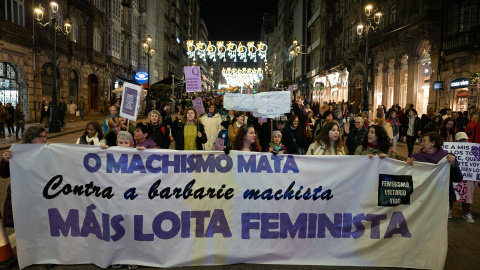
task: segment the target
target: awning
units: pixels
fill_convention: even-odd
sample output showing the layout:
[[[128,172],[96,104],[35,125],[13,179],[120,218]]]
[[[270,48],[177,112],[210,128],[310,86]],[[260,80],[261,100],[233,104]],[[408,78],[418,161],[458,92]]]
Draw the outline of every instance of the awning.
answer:
[[[117,78],[122,81],[125,82],[137,85],[141,85],[139,83],[134,80],[132,80],[120,75],[116,75]]]
[[[164,78],[164,79],[153,84],[152,85],[152,86],[160,84],[172,85],[172,77],[171,76]],[[184,81],[180,79],[179,79],[176,77],[174,77],[174,82],[175,84],[179,83],[183,83]]]

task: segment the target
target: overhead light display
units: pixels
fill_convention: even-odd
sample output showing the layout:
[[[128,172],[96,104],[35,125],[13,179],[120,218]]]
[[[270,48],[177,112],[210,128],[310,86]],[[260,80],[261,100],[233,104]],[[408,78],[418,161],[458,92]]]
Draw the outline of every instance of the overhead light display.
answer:
[[[226,43],[223,41],[208,41],[206,42],[189,40],[186,42],[187,50],[187,56],[195,62],[197,57],[205,61],[209,60],[212,61],[221,61],[225,62],[229,61],[238,62],[236,61],[246,62],[251,61],[256,62],[260,60],[267,61],[267,54],[268,46],[262,42],[258,42],[256,46],[254,41],[246,42],[234,42],[230,41]]]
[[[250,68],[244,68],[240,69],[232,68],[222,68],[222,74],[226,81],[228,85],[232,86],[237,86],[252,85],[262,80],[263,78],[263,72],[261,68],[254,69]]]

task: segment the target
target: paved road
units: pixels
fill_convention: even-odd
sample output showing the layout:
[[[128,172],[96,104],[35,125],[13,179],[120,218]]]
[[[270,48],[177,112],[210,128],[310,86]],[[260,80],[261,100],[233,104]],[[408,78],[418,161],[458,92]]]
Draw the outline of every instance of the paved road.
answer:
[[[477,188],[474,196],[473,215],[478,221],[474,224],[468,224],[462,218],[462,213],[461,204],[455,203],[453,211],[454,218],[449,221],[448,232],[449,236],[447,258],[444,269],[449,270],[463,269],[468,270],[480,269],[480,258],[479,254],[480,246],[480,189]],[[320,270],[355,269],[359,270],[368,269],[377,270],[381,269],[390,270],[396,268],[337,267],[315,266],[265,265],[251,265],[242,264],[238,265],[197,267],[187,267],[171,268],[180,270],[184,269],[189,270],[205,269],[224,270],[251,269],[256,270],[285,269]],[[102,123],[104,116],[96,114],[91,114],[83,121],[67,122],[67,127],[63,129],[61,133],[55,134],[48,134],[49,138],[48,141],[54,143],[75,143],[76,139],[82,134],[86,124],[88,121],[97,120]],[[53,268],[60,270],[79,270],[102,269],[93,265],[77,265],[67,266],[63,265]],[[10,180],[0,181],[0,209],[2,209],[6,194],[6,190]],[[12,143],[16,142],[14,137],[8,137],[4,139],[0,139],[0,149],[8,149]],[[397,152],[401,159],[406,158],[406,147],[405,143],[399,143]],[[7,229],[7,233],[13,241],[12,244],[15,244],[14,229]],[[24,268],[28,270],[45,269],[45,266],[41,265]],[[138,269],[158,269],[160,268],[141,267]],[[420,147],[417,142],[414,152],[418,151]]]

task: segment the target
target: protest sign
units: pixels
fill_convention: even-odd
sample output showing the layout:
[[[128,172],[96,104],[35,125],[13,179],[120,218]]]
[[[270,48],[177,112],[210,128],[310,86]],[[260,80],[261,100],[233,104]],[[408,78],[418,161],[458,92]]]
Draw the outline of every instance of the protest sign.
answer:
[[[185,66],[184,68],[185,78],[186,92],[202,92],[201,73],[200,68],[197,66]]]
[[[203,102],[201,98],[197,98],[192,100],[193,107],[197,112],[200,116],[201,115],[205,113],[205,109],[203,105]]]
[[[255,99],[255,103],[257,106],[257,113],[263,117],[270,118],[274,118],[290,112],[291,93],[286,91],[277,91],[275,92],[264,92],[254,95]]]
[[[224,149],[223,150],[224,144],[224,139],[220,138],[216,138],[215,146],[215,150],[218,151],[223,151]]]
[[[454,154],[462,172],[463,176],[463,180],[478,181],[480,180],[480,144],[476,143],[452,142],[444,142],[443,148],[450,153]]]
[[[232,102],[233,110],[239,111],[243,111],[247,112],[250,111],[254,111],[255,109],[254,95],[252,94],[234,94],[230,97]]]
[[[232,100],[231,97],[233,94],[227,93],[224,95],[223,102],[223,106],[225,110],[233,110]]]
[[[448,163],[445,158],[437,164],[417,162],[412,166],[400,161],[362,156],[303,156],[231,151],[229,155],[219,152],[148,149],[141,151],[132,148],[112,147],[106,150],[95,146],[64,144],[14,144],[11,149],[13,154],[10,164],[12,199],[19,266],[23,268],[35,264],[94,264],[104,268],[114,264],[133,264],[156,267],[176,267],[190,265],[212,265],[245,263],[360,266],[435,269],[443,269],[447,251]]]
[[[138,108],[140,104],[140,99],[142,91],[142,87],[140,85],[136,85],[129,83],[124,83],[123,88],[122,100],[120,110],[120,116],[132,121],[136,121],[138,113]]]

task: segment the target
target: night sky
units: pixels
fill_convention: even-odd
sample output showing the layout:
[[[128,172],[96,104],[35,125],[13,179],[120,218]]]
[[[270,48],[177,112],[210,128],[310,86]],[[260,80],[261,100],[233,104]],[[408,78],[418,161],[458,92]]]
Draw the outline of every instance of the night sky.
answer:
[[[209,33],[209,40],[214,41],[222,40],[225,41],[256,41],[260,40],[260,34],[262,23],[262,14],[267,11],[277,15],[278,5],[278,0],[242,0],[238,1],[230,0],[202,0],[201,7],[201,16],[204,20]]]

